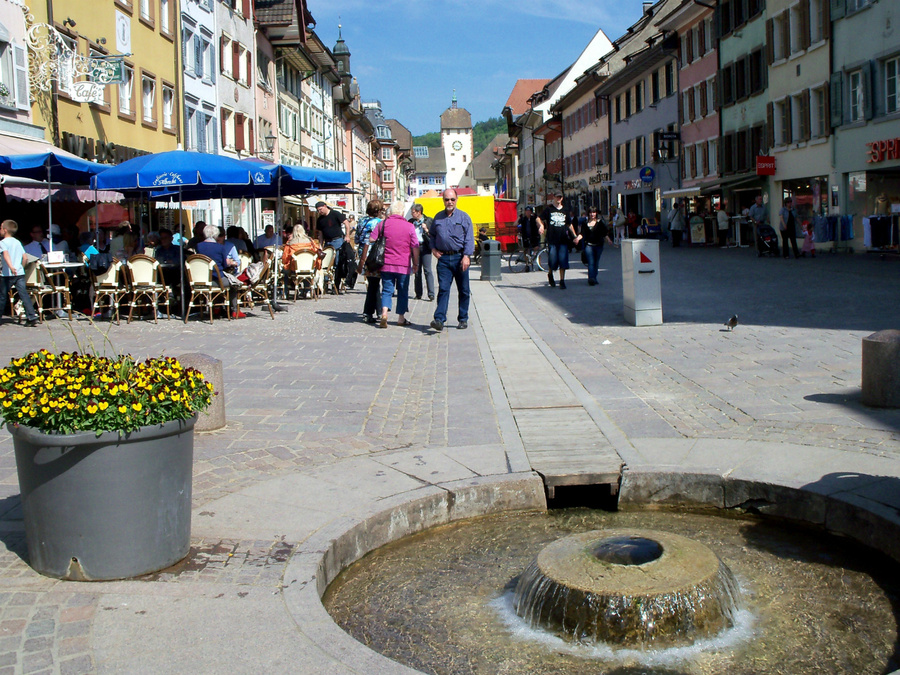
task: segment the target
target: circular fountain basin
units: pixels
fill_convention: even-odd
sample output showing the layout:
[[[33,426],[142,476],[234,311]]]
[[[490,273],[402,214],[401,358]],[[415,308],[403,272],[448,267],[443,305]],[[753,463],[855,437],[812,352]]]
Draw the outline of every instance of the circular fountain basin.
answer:
[[[666,647],[693,643],[698,639],[712,636],[732,626],[736,607],[737,586],[729,568],[703,543],[669,532],[646,530],[611,529],[590,531],[565,537],[544,547],[518,580],[514,605],[517,614],[533,626],[541,626],[576,640],[640,647]]]

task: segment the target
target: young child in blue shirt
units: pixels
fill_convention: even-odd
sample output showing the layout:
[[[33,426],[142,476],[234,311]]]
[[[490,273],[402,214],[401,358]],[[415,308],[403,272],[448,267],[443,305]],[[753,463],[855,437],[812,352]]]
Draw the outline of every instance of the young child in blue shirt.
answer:
[[[26,286],[24,275],[25,254],[23,246],[15,236],[18,226],[15,221],[7,219],[0,223],[0,253],[2,253],[2,276],[0,276],[0,319],[5,312],[10,289],[15,287],[26,313],[26,327],[37,326],[38,318]]]

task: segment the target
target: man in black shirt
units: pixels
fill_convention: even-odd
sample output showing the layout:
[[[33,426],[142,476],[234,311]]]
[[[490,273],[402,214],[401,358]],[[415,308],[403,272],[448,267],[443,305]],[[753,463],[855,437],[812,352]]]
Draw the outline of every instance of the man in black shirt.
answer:
[[[345,232],[344,224],[346,219],[344,214],[329,207],[325,202],[320,201],[315,204],[319,215],[317,221],[317,230],[319,242],[323,247],[330,246],[335,250],[334,264],[336,269],[338,262],[339,253],[344,241],[349,241],[349,234]]]
[[[520,218],[518,223],[519,233],[522,239],[523,248],[533,254],[535,249],[540,245],[540,236],[537,224],[537,219],[534,215],[534,210],[530,206],[525,208],[524,213]],[[530,271],[530,268],[525,270]]]
[[[540,235],[546,235],[550,270],[548,274],[549,285],[556,286],[552,272],[559,268],[560,284],[560,289],[566,289],[565,272],[569,265],[568,257],[570,241],[574,241],[576,234],[574,228],[574,219],[564,211],[562,194],[550,194],[554,205],[548,205],[537,220]]]

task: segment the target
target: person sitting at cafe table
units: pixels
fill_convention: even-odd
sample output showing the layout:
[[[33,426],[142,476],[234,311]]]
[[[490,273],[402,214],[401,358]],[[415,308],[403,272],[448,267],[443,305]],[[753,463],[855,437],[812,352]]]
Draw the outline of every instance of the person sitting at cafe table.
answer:
[[[239,262],[238,258],[229,258],[229,253],[233,248],[219,241],[220,228],[214,225],[205,225],[203,232],[204,240],[197,244],[197,253],[208,257],[215,262],[219,271],[213,270],[213,279],[221,279],[222,286],[226,288],[228,293],[231,316],[236,319],[245,318],[246,315],[238,310],[238,294],[225,272],[229,269],[238,268]],[[224,242],[224,230],[221,238]]]
[[[241,236],[241,228],[236,226],[229,226],[226,231],[226,241],[233,246],[238,253],[249,253],[246,243]]]
[[[45,236],[42,226],[38,225],[33,225],[30,231],[32,241],[24,246],[25,252],[37,258],[40,258],[51,250],[51,242],[49,238]],[[50,230],[53,237],[52,250],[57,251],[62,251],[67,254],[69,250],[68,244],[60,238],[60,229],[58,225],[52,224]]]
[[[165,267],[179,267],[181,259],[181,253],[178,247],[173,244],[173,232],[167,228],[161,228],[159,231],[160,244],[154,248],[154,257]]]
[[[207,225],[204,221],[200,220],[193,226],[193,236],[187,241],[186,248],[197,252],[197,245],[205,239],[204,230]]]
[[[317,241],[308,236],[305,231],[303,225],[299,224],[295,226],[292,237],[284,247],[282,254],[282,266],[286,269],[290,270],[294,269],[294,263],[293,256],[302,251],[308,251],[317,256],[321,248]]]
[[[273,225],[266,225],[264,233],[258,236],[255,243],[255,249],[264,249],[270,246],[275,246],[279,243],[278,238],[275,234],[274,227]]]

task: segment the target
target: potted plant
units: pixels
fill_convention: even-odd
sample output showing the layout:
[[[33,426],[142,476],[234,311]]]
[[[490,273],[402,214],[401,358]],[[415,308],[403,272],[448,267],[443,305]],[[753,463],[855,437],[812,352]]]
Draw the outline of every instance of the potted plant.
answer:
[[[64,579],[103,580],[132,577],[169,567],[189,552],[193,434],[196,414],[210,405],[213,388],[197,370],[183,368],[175,358],[156,358],[140,362],[127,355],[113,358],[77,353],[52,353],[44,349],[13,360],[0,371],[0,415],[13,436],[30,563],[41,574]]]

